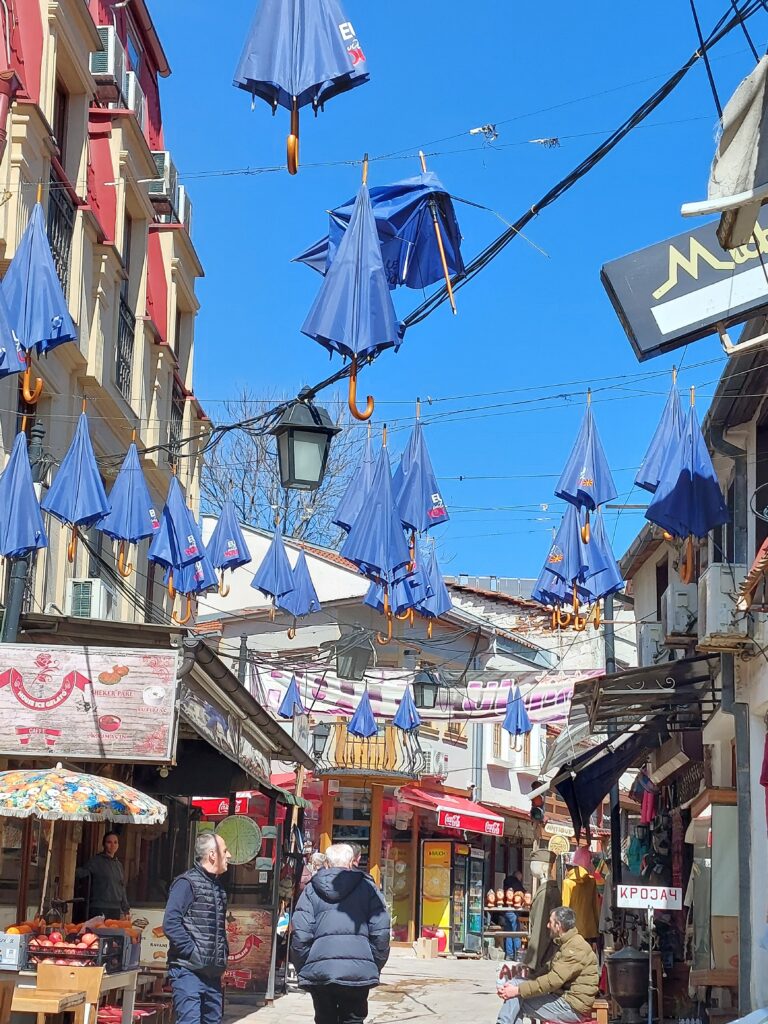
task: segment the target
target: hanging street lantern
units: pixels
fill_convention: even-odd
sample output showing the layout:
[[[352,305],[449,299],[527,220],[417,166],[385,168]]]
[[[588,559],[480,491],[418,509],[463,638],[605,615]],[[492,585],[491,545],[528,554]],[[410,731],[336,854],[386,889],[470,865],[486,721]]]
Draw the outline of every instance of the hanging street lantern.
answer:
[[[322,757],[331,730],[330,723],[318,723],[314,728],[312,734],[312,755],[314,760],[317,761]]]
[[[282,487],[302,490],[316,490],[322,482],[326,469],[332,438],[342,429],[334,425],[327,411],[299,398],[285,410],[280,419],[270,432],[277,439],[278,457]]]
[[[433,710],[437,704],[438,692],[441,684],[436,674],[428,670],[421,669],[414,677],[413,684],[414,701],[417,708],[421,710]]]
[[[369,638],[361,638],[359,634],[353,634],[342,638],[335,643],[336,665],[336,674],[341,679],[356,681],[362,681],[373,657],[373,648]]]

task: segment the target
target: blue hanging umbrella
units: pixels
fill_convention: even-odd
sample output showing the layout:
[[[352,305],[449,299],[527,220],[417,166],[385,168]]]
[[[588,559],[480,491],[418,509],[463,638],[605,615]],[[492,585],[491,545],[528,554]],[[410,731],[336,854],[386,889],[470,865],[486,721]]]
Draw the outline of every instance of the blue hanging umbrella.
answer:
[[[584,542],[579,511],[575,505],[567,505],[564,514],[547,556],[545,565],[548,570],[560,578],[568,585],[574,585],[605,568],[605,558],[592,542],[591,535],[589,543]]]
[[[364,452],[360,464],[353,474],[334,515],[333,523],[348,533],[351,528],[364,503],[373,479],[375,461],[373,454],[369,424],[369,431]]]
[[[389,347],[399,347],[402,339],[391,298],[372,211],[367,186],[363,183],[358,194],[350,222],[301,330],[305,334],[327,348],[350,358],[349,408],[352,415],[361,420],[369,419],[373,411],[373,399],[369,396],[366,408],[362,413],[356,407],[356,394],[358,361]]]
[[[583,592],[586,603],[593,604],[606,597],[623,589],[625,584],[612,550],[611,544],[607,536],[601,509],[598,510],[593,523],[590,546],[599,552],[600,562],[604,567],[597,572],[592,574],[578,589]],[[598,618],[596,628],[600,623]]]
[[[277,605],[294,617],[294,626],[288,631],[289,639],[295,638],[295,620],[321,610],[321,606],[313,583],[304,551],[302,550],[292,571],[293,589],[277,599]]]
[[[272,541],[266,554],[256,572],[252,581],[251,586],[266,596],[271,597],[276,604],[294,589],[294,579],[280,530],[276,526]]]
[[[37,549],[46,547],[48,542],[40,509],[34,487],[28,453],[26,435],[22,430],[16,437],[10,457],[0,478],[0,508],[2,512],[0,519],[0,555],[11,558],[21,558]]]
[[[409,611],[418,607],[420,600],[430,597],[432,592],[422,571],[416,568],[411,573],[406,566],[392,581],[386,584],[373,581],[362,602],[381,613],[390,612],[396,616],[405,618]]]
[[[229,587],[223,584],[224,572],[228,569],[233,570],[251,562],[251,556],[237,517],[234,505],[231,500],[227,500],[223,505],[215,527],[207,546],[208,555],[214,568],[221,571],[219,590],[222,597],[229,595]]]
[[[357,708],[354,713],[347,726],[347,732],[352,735],[362,738],[368,738],[377,735],[378,730],[369,698],[367,686]]]
[[[460,250],[461,234],[451,198],[436,175],[429,171],[418,176],[370,189],[370,199],[390,289],[403,285],[417,290],[444,279],[444,272],[440,249],[435,232],[433,217],[437,217],[441,239],[449,273],[453,276],[464,275],[464,266]],[[355,202],[354,197],[332,210],[329,215],[329,234],[296,257],[294,262],[301,262],[322,274],[326,273],[333,260],[341,240],[350,222]]]
[[[218,577],[208,555],[204,553],[200,558],[176,570],[166,569],[164,580],[166,587],[170,584],[175,592],[190,598],[194,595],[210,592],[218,589]]]
[[[185,567],[201,559],[205,551],[199,528],[191,511],[187,506],[177,477],[173,475],[171,479],[165,504],[160,519],[160,527],[154,534],[148,553],[148,559],[161,565],[175,574]],[[174,585],[172,575],[169,581],[169,593],[173,596]]]
[[[555,490],[557,497],[585,510],[587,514],[584,526],[584,541],[589,539],[589,513],[605,502],[613,500],[617,495],[616,489],[593,417],[591,407],[591,393],[588,393],[587,409],[578,435]]]
[[[673,384],[658,425],[634,481],[636,485],[652,493],[656,491],[663,472],[663,467],[670,452],[674,450],[679,443],[683,433],[685,418],[683,413],[679,395],[673,374]]]
[[[88,527],[97,524],[111,509],[96,462],[89,433],[87,417],[84,411],[80,415],[73,439],[48,492],[41,504],[41,508],[72,529],[72,534],[68,547],[68,561],[74,562],[77,546],[78,526]]]
[[[420,615],[429,619],[427,630],[427,637],[431,639],[432,633],[432,620],[440,617],[452,609],[452,602],[440,570],[434,545],[429,545],[426,556],[417,553],[417,564],[421,564],[426,580],[425,595],[417,604],[416,609]]]
[[[32,404],[36,402],[42,389],[42,382],[38,380],[34,391],[30,390],[29,371],[29,356],[34,349],[41,354],[63,343],[76,340],[77,332],[69,311],[62,287],[57,274],[48,238],[43,208],[39,200],[34,206],[30,219],[2,282],[2,290],[7,304],[10,324],[21,347],[27,355],[27,369],[24,382],[24,399]]]
[[[10,317],[10,312],[2,285],[0,283],[0,380],[12,374],[25,372],[27,365],[25,353],[21,346],[13,328]],[[29,387],[29,382],[25,381],[26,386]]]
[[[393,490],[403,526],[415,533],[423,533],[435,526],[447,522],[449,518],[448,512],[441,496],[423,434],[421,422],[418,418],[393,479]]]
[[[288,171],[294,175],[298,169],[299,110],[310,103],[315,113],[331,98],[368,81],[369,77],[365,55],[353,28],[336,0],[261,0],[250,29],[235,74],[234,85],[267,102],[275,113],[280,105],[291,111],[291,133],[288,138]]]
[[[292,676],[291,681],[287,689],[278,709],[278,715],[285,719],[292,719],[295,714],[306,715],[306,711],[303,705],[295,676]]]
[[[505,717],[503,723],[503,729],[516,739],[531,732],[532,724],[526,710],[519,686],[515,686],[515,690],[508,694]]]
[[[118,555],[118,570],[121,576],[128,579],[133,569],[132,564],[125,565],[126,546],[151,536],[160,528],[160,521],[143,474],[136,444],[131,443],[124,461],[112,487],[109,497],[112,509],[98,524],[98,529],[119,542]]]
[[[413,698],[411,687],[407,685],[397,711],[393,719],[393,726],[407,733],[417,730],[421,724],[421,720]]]

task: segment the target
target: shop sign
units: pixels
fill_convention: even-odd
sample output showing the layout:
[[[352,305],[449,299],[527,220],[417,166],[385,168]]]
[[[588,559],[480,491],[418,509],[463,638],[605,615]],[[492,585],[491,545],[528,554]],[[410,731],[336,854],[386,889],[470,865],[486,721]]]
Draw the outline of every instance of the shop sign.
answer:
[[[557,855],[558,856],[563,856],[567,855],[570,849],[570,844],[568,839],[562,835],[554,835],[549,839],[548,846],[548,851]]]
[[[175,743],[178,652],[170,650],[5,644],[0,647],[0,755],[15,757],[52,756],[77,760],[167,763],[173,760]]]
[[[446,828],[475,832],[495,836],[502,836],[504,827],[503,820],[484,818],[455,811],[438,810],[438,826]]]
[[[544,830],[545,834],[552,836],[558,835],[570,838],[575,836],[574,828],[570,824],[551,821],[547,821]]]
[[[200,810],[205,817],[224,817],[229,815],[229,799],[203,798],[196,797],[191,800],[192,806]],[[249,807],[249,797],[245,796],[237,796],[235,802],[235,814],[247,814]]]
[[[619,884],[616,890],[617,904],[618,908],[631,909],[682,910],[682,889],[677,887],[628,884]]]
[[[716,332],[719,322],[727,326],[742,323],[768,305],[768,288],[762,263],[768,248],[768,232],[757,222],[752,240],[746,245],[727,251],[721,249],[716,233],[718,224],[717,220],[603,265],[601,279],[639,361],[668,352]],[[768,216],[763,212],[762,220],[768,223]]]
[[[190,723],[198,734],[204,738],[217,750],[238,765],[251,777],[268,782],[270,777],[270,766],[268,758],[246,737],[241,719],[230,713],[227,705],[222,701],[218,701],[187,676],[180,694],[180,716]]]

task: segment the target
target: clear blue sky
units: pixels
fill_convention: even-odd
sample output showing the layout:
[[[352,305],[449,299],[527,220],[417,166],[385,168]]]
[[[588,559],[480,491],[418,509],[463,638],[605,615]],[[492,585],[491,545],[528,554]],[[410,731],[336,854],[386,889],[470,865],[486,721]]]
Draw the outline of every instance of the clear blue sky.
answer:
[[[166,139],[194,205],[194,239],[208,276],[198,285],[202,308],[197,324],[196,391],[212,419],[220,418],[220,402],[244,383],[260,396],[318,381],[341,364],[299,331],[321,278],[289,259],[325,232],[325,211],[352,196],[360,183],[359,166],[308,166],[404,152],[408,155],[371,163],[368,184],[381,184],[418,173],[416,150],[422,145],[448,190],[513,220],[572,168],[697,48],[687,0],[533,4],[484,0],[477,3],[342,0],[369,59],[371,82],[332,101],[318,118],[302,117],[301,172],[225,176],[215,171],[283,165],[289,114],[260,104],[251,112],[249,97],[231,86],[232,75],[255,5],[254,0],[228,0],[218,6],[191,0],[182,5],[154,0],[151,10],[174,72],[161,86]],[[403,447],[417,396],[440,399],[424,410],[429,445],[452,521],[437,531],[444,571],[514,576],[537,575],[560,512],[551,494],[583,414],[585,387],[613,387],[595,394],[594,410],[618,487],[627,501],[640,503],[644,492],[630,493],[634,473],[652,433],[670,383],[661,373],[683,358],[680,384],[700,386],[699,413],[703,415],[724,361],[716,340],[699,342],[673,357],[638,364],[599,281],[601,263],[685,230],[680,203],[704,197],[717,126],[714,107],[702,63],[658,110],[591,174],[529,226],[527,235],[547,256],[520,238],[457,295],[459,315],[453,318],[447,304],[409,332],[399,353],[387,352],[361,376],[361,392],[377,396],[375,424],[392,424],[391,450]],[[713,67],[723,102],[754,63],[742,33],[736,29],[713,52]],[[504,229],[493,214],[458,205],[467,260]],[[624,512],[609,519],[619,556],[643,523],[642,512]],[[728,0],[698,0],[705,32],[728,7]],[[405,315],[421,301],[422,294],[401,288],[394,296],[398,314]],[[490,147],[467,130],[491,121],[499,125],[499,139]],[[765,52],[768,15],[758,15],[749,23],[760,51]],[[560,148],[545,148],[527,140],[559,137]]]

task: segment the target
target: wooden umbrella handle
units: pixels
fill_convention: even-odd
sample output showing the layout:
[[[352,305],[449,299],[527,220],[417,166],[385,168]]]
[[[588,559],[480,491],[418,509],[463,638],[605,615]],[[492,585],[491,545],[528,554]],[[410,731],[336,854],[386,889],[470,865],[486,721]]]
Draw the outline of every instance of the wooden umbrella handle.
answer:
[[[294,96],[291,112],[290,129],[290,133],[287,138],[287,167],[289,174],[296,175],[299,167],[299,111],[297,99]]]

